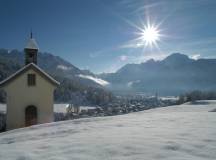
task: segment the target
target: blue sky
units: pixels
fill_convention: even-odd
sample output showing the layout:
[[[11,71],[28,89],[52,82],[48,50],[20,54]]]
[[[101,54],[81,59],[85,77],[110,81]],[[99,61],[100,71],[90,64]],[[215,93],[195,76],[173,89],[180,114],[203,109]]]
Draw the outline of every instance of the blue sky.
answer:
[[[32,28],[41,52],[48,52],[61,57],[69,61],[76,66],[82,69],[89,69],[95,73],[104,72],[111,72],[115,71],[125,64],[130,63],[140,63],[145,61],[150,58],[161,59],[170,54],[176,52],[184,53],[194,58],[216,58],[216,0],[152,0],[0,0],[0,18],[1,22],[0,29],[0,48],[13,49],[17,49],[22,50],[26,43],[30,29]],[[137,33],[141,31],[137,28],[142,28],[148,22],[153,25],[157,25],[161,35],[160,40],[157,45],[152,47],[139,45],[139,41],[133,40],[138,37]]]

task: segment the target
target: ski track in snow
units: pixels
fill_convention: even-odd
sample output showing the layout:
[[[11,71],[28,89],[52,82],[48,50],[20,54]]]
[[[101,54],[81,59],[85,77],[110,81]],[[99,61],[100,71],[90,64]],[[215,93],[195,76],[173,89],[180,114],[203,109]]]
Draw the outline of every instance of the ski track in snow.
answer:
[[[47,160],[216,160],[216,112],[208,112],[216,108],[216,101],[201,101],[193,105],[189,104],[153,109],[141,112],[138,112],[125,115],[106,117],[89,118],[46,124],[8,131],[0,134],[0,160],[36,160],[40,159]]]

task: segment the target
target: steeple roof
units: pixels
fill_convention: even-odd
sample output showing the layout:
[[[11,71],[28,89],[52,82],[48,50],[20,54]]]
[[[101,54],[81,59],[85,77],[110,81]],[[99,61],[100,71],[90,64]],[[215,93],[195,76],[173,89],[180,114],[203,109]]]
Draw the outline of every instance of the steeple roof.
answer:
[[[36,39],[30,38],[29,41],[28,41],[26,46],[25,49],[37,49],[38,50],[39,49],[37,44],[35,40]]]
[[[39,48],[36,41],[33,37],[32,31],[30,34],[30,38],[29,41],[28,41],[26,46],[25,49],[37,49],[38,51]]]

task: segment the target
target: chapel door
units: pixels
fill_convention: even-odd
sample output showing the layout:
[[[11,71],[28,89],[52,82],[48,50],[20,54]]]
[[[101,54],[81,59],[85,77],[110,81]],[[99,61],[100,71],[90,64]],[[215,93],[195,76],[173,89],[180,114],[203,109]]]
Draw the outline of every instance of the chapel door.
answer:
[[[31,105],[31,106],[26,107],[25,112],[25,126],[29,126],[37,124],[37,108],[36,107]]]

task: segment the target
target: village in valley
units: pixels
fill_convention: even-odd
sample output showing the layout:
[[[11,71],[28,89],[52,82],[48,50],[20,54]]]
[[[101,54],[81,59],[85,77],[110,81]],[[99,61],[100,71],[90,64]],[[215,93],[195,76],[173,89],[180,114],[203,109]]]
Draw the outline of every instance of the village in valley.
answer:
[[[150,97],[138,95],[136,96],[126,96],[122,97],[118,96],[114,101],[100,106],[76,106],[72,104],[55,104],[54,107],[55,108],[57,112],[55,112],[55,119],[56,121],[61,120],[73,119],[91,117],[111,116],[125,114],[129,113],[142,111],[159,107],[163,107],[167,106],[176,105],[178,102],[178,98],[174,97],[162,98],[154,97]]]

